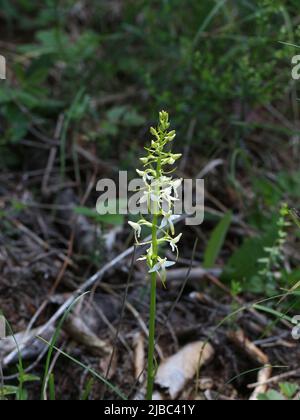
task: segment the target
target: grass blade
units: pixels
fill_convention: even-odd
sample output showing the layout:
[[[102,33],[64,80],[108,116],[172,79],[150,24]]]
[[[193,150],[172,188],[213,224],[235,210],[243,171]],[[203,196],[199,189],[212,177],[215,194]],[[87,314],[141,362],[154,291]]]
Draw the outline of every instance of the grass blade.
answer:
[[[232,218],[232,212],[228,212],[219,223],[214,230],[210,239],[207,246],[204,257],[204,268],[208,269],[213,268],[215,264],[221,250],[224,244],[227,233],[231,224]]]
[[[107,380],[101,375],[93,369],[85,365],[71,356],[66,353],[58,348],[54,345],[52,345],[52,350],[54,350],[58,352],[65,357],[73,362],[87,371],[93,376],[102,382],[118,396],[123,400],[127,400],[126,396],[116,387]],[[38,336],[37,338],[46,344],[50,345],[52,344],[43,338]]]

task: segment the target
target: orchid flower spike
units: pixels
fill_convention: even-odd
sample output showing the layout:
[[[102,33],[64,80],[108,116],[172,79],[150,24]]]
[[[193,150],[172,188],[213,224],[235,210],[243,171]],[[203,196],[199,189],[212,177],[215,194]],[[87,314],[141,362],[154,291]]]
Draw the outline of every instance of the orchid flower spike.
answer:
[[[154,246],[153,239],[157,245],[169,244],[172,250],[176,255],[173,260],[178,259],[179,252],[178,247],[182,234],[176,236],[175,231],[175,224],[181,216],[174,214],[174,208],[176,201],[180,200],[179,193],[179,189],[182,183],[182,179],[173,179],[170,175],[170,166],[174,165],[181,157],[181,154],[175,154],[170,151],[170,145],[174,140],[176,136],[176,131],[169,131],[170,125],[168,112],[162,111],[159,115],[159,123],[157,128],[151,128],[150,131],[153,137],[150,146],[145,148],[147,155],[140,159],[144,167],[143,170],[136,169],[138,174],[142,179],[144,184],[143,193],[139,203],[147,203],[148,209],[152,211],[152,219],[148,221],[144,218],[137,222],[128,222],[134,231],[137,245],[141,245],[150,244],[145,254],[139,260],[147,261],[149,269],[149,273],[158,273],[164,284],[166,279],[166,270],[175,264],[175,261],[170,261],[165,257],[158,255],[159,250],[158,246]],[[144,243],[140,241],[143,227],[150,227],[152,230],[152,241]]]

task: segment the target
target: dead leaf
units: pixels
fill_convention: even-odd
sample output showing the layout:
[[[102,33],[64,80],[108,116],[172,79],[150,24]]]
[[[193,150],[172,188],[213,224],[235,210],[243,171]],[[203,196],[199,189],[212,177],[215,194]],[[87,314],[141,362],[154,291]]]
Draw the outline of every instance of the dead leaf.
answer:
[[[268,387],[267,381],[271,378],[272,374],[272,367],[270,366],[266,366],[259,371],[258,376],[258,380],[259,384],[255,389],[250,398],[250,400],[258,400],[259,396],[259,395],[267,393]]]
[[[175,399],[183,389],[187,382],[193,378],[201,367],[211,361],[214,355],[214,348],[208,343],[200,341],[191,343],[186,346],[177,353],[166,360],[159,366],[154,383],[166,391],[172,399]]]
[[[145,347],[144,336],[142,333],[138,332],[134,337],[133,343],[134,345],[134,370],[135,378],[139,383],[143,383],[144,379],[145,354]]]

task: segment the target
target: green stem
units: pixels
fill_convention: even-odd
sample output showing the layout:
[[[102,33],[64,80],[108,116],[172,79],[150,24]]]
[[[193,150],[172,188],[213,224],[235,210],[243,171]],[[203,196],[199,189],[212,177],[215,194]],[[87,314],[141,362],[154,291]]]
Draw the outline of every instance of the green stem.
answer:
[[[155,354],[155,338],[156,316],[156,284],[157,280],[156,273],[152,273],[151,278],[151,294],[150,311],[149,332],[148,355],[148,363],[147,386],[147,390],[146,399],[151,401],[152,399],[154,383],[155,375],[154,352]]]
[[[149,332],[148,349],[148,368],[147,383],[147,387],[146,400],[152,400],[153,391],[155,375],[154,357],[155,355],[155,341],[156,319],[156,295],[157,277],[157,273],[155,272],[151,274],[151,281],[150,304]],[[153,219],[152,236],[152,241],[154,260],[155,265],[157,261],[158,250],[157,231],[157,226],[158,216],[154,215]]]
[[[156,295],[157,277],[157,273],[155,272],[151,274],[151,282],[150,305],[149,332],[148,353],[148,368],[147,387],[146,400],[152,400],[154,383],[155,375],[154,360],[155,352],[155,341],[156,319]],[[154,210],[154,214],[152,224],[152,236],[153,258],[153,265],[157,264],[158,260],[158,241],[157,237],[158,229],[157,225],[158,225],[159,212],[158,205],[156,205]],[[161,174],[161,160],[159,159],[156,170],[157,178],[160,178]]]

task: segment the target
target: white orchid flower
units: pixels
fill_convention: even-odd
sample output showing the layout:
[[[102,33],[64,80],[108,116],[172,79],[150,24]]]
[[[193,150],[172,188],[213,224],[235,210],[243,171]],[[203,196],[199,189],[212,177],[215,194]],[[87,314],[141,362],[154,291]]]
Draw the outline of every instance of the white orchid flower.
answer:
[[[133,229],[137,238],[140,238],[141,236],[142,227],[141,226],[139,223],[137,223],[129,221],[128,223]]]
[[[159,204],[159,208],[160,206],[160,199],[161,201],[160,195],[155,192],[151,190],[150,190],[143,192],[143,195],[139,201],[140,204],[147,203],[148,207],[150,207],[151,203],[151,202]]]
[[[175,238],[171,238],[167,240],[170,244],[172,251],[177,253],[178,256],[178,248],[177,244],[178,244],[182,236],[182,233],[180,234]]]
[[[140,198],[139,203],[141,204],[145,203],[145,202],[149,204],[151,192],[147,191],[146,191],[142,194],[144,195]]]
[[[162,283],[164,286],[165,287],[167,276],[167,269],[175,265],[176,264],[174,261],[170,261],[166,259],[168,258],[161,259],[163,258],[158,257],[158,263],[148,272],[151,273],[156,273],[160,276]]]
[[[143,179],[143,186],[138,190],[142,195],[139,201],[140,204],[147,204],[148,209],[152,214],[152,224],[143,218],[136,223],[128,222],[134,230],[137,246],[147,246],[146,252],[138,261],[146,261],[151,273],[158,273],[164,283],[166,276],[166,269],[176,264],[158,255],[160,250],[158,245],[162,245],[167,243],[171,247],[172,251],[177,253],[177,259],[179,254],[178,247],[182,234],[175,237],[175,222],[181,217],[174,214],[175,203],[179,200],[179,189],[182,183],[182,179],[173,179],[171,175],[173,171],[168,172],[165,166],[173,165],[181,156],[180,154],[175,154],[165,147],[174,140],[176,134],[175,131],[169,131],[170,125],[168,115],[165,111],[160,113],[160,121],[157,129],[151,128],[151,132],[154,137],[149,146],[144,148],[147,152],[147,156],[140,159],[144,166],[143,170],[137,169],[137,174]],[[152,229],[152,239],[144,241],[138,241],[142,234],[142,228],[146,226]]]
[[[151,245],[147,251],[147,255],[143,255],[136,261],[148,261],[149,265],[150,264],[153,254],[153,248],[152,243]]]
[[[178,188],[182,185],[183,179],[178,179],[174,181],[173,184],[173,190],[176,198],[178,199],[179,195],[177,189],[178,191]]]
[[[168,214],[165,214],[160,226],[160,229],[164,229],[165,227],[169,227],[173,236],[175,233],[175,231],[174,222],[180,218],[182,216],[178,215],[173,215],[170,213],[166,213]]]
[[[151,182],[152,182],[154,178],[151,168],[150,170],[142,171],[137,169],[136,171],[138,175],[142,177],[143,179],[144,184],[148,187],[148,181]],[[150,175],[152,172],[152,176]]]
[[[167,258],[161,259],[160,257],[159,260],[157,264],[149,271],[149,273],[153,273],[155,272],[159,273],[161,270],[165,270],[170,267],[176,264],[176,263],[172,261],[168,261]]]

